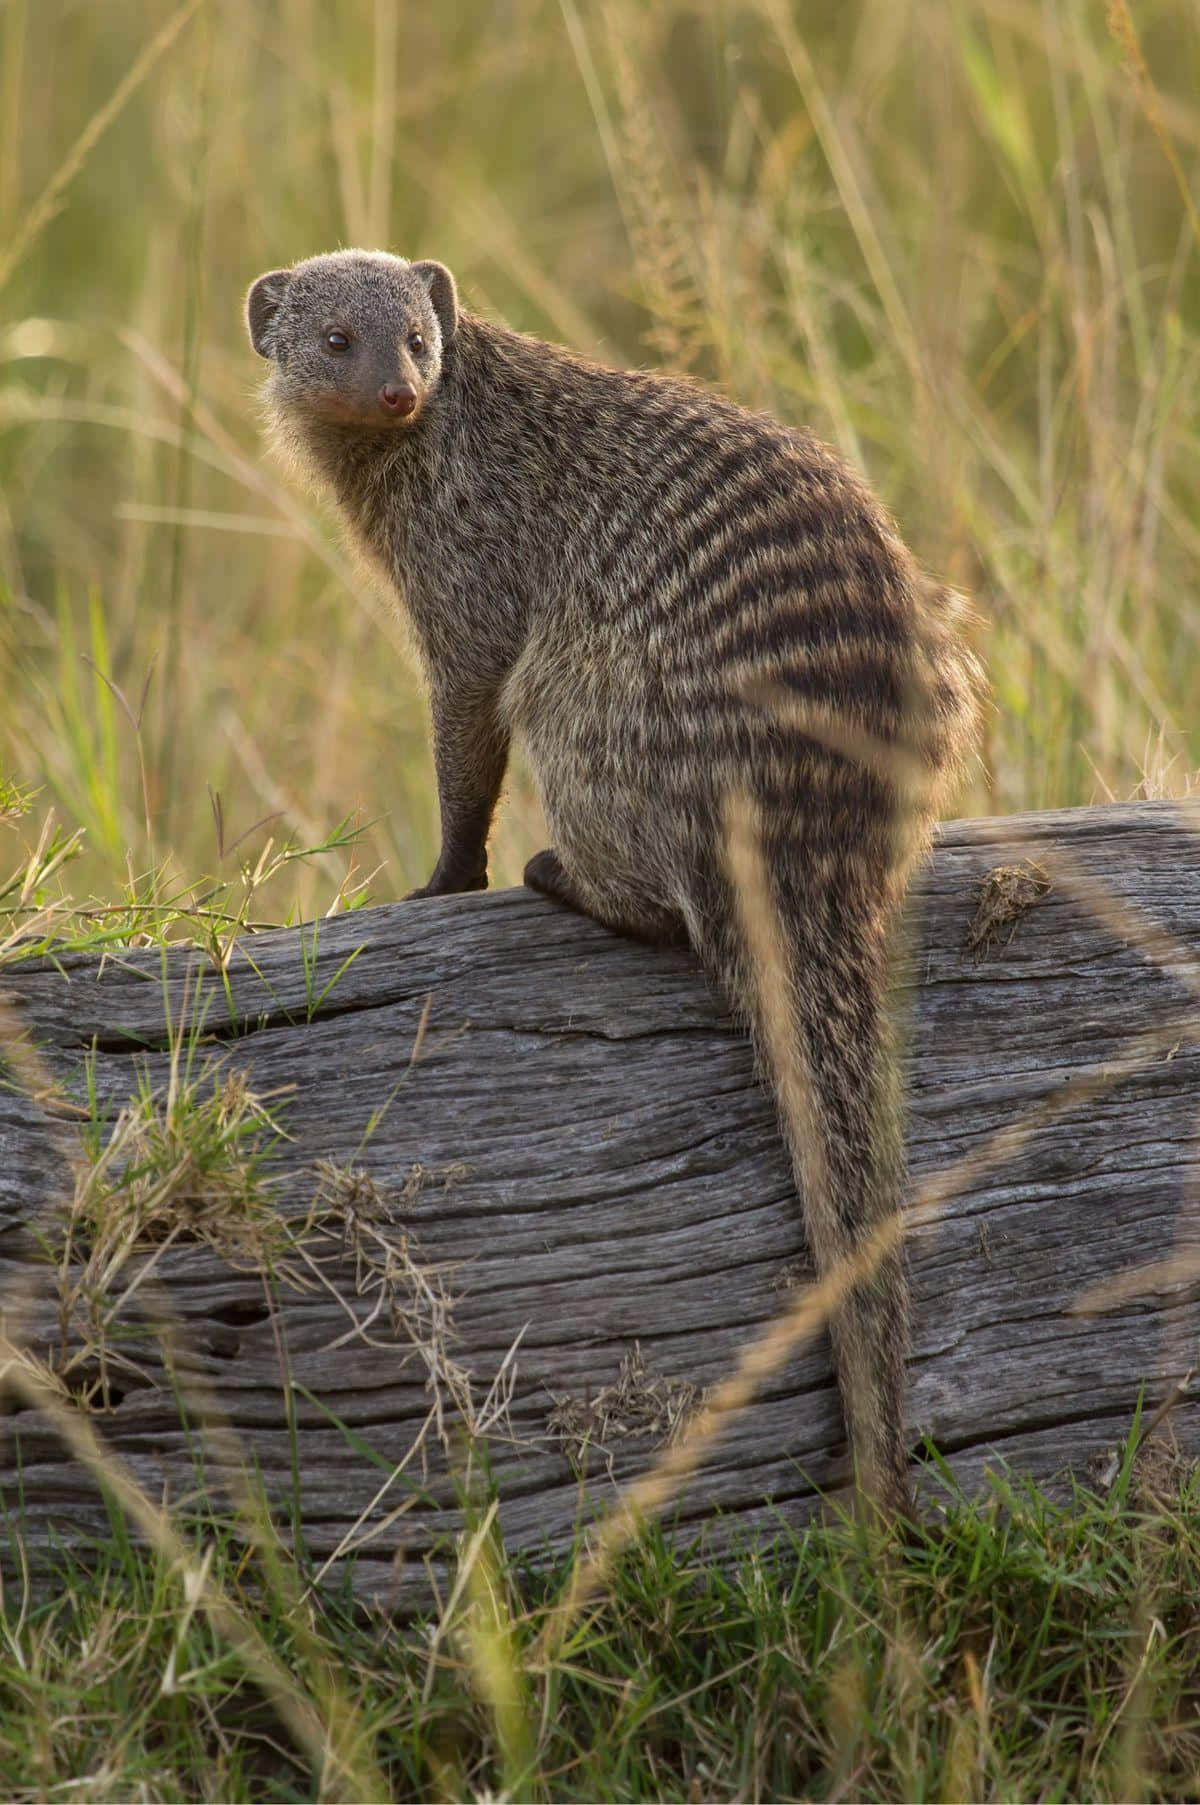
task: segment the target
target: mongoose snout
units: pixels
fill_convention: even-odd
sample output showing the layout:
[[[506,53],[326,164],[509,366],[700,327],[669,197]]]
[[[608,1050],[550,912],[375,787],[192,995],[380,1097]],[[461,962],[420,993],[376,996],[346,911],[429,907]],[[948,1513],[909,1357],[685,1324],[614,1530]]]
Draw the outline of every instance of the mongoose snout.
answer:
[[[385,382],[380,390],[379,403],[386,414],[406,418],[411,415],[416,408],[418,399],[416,391],[410,383],[393,384]]]

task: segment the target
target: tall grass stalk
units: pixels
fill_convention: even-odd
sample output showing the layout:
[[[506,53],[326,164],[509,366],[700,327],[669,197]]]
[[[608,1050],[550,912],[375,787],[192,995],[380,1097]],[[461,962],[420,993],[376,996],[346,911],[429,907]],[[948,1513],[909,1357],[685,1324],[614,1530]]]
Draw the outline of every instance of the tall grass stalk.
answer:
[[[383,898],[426,876],[437,833],[422,700],[387,598],[344,557],[322,511],[264,456],[252,400],[258,368],[240,327],[241,293],[262,267],[360,237],[447,258],[474,304],[619,362],[669,362],[826,435],[867,468],[922,558],[977,600],[997,701],[964,808],[1000,812],[1187,786],[1199,763],[1200,539],[1192,507],[1200,448],[1194,160],[1200,141],[1200,32],[1190,14],[1099,14],[1081,0],[1000,0],[899,14],[884,0],[804,18],[780,0],[738,6],[523,0],[505,23],[481,2],[411,17],[389,0],[348,0],[335,19],[307,0],[207,0],[202,13],[145,1],[84,12],[59,31],[59,6],[5,8],[0,87],[20,96],[0,189],[7,324],[0,329],[1,766],[52,793],[68,824],[88,827],[78,876],[96,895],[124,881],[139,779],[123,748],[116,767],[91,768],[103,690],[77,686],[72,734],[52,702],[90,609],[102,608],[113,679],[129,695],[159,671],[143,738],[156,848],[181,873],[210,866],[209,787],[240,824],[280,810],[307,841],[358,808],[373,821],[363,853]],[[543,833],[535,794],[518,764],[495,847],[495,879],[513,882]],[[341,874],[312,866],[297,901],[311,913]]]

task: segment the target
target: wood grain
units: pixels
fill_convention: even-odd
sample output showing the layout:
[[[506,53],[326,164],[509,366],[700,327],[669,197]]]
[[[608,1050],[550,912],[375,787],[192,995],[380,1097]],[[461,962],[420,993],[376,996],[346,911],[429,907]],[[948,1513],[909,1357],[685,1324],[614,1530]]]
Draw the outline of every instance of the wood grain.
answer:
[[[0,1088],[0,1287],[6,1330],[56,1358],[57,1282],[46,1260],[70,1186],[74,1131],[65,1099],[85,1097],[85,1060],[101,1107],[116,1113],[139,1080],[167,1085],[172,1032],[192,1045],[193,1075],[236,1072],[275,1103],[286,1132],[270,1167],[281,1218],[302,1224],[319,1187],[318,1162],[366,1170],[384,1203],[388,1227],[455,1296],[453,1359],[469,1372],[477,1403],[518,1340],[508,1424],[489,1439],[507,1546],[537,1552],[562,1542],[654,1456],[655,1433],[618,1426],[587,1454],[587,1505],[551,1413],[593,1408],[637,1344],[650,1380],[703,1389],[729,1371],[747,1339],[776,1317],[807,1270],[795,1199],[769,1100],[755,1080],[748,1051],[686,955],[633,945],[523,890],[381,908],[244,941],[223,976],[189,950],[73,958],[0,970],[0,996],[57,1088],[36,1104],[19,1083]],[[914,1190],[1040,1110],[1045,1119],[1016,1153],[959,1176],[940,1216],[910,1236],[916,1318],[908,1414],[913,1448],[928,1435],[969,1489],[1000,1459],[1034,1477],[1093,1472],[1126,1431],[1140,1396],[1152,1408],[1196,1362],[1200,1345],[1200,821],[1168,804],[1142,804],[946,825],[911,909],[905,1009],[911,1030],[909,1141]],[[179,1502],[252,1462],[286,1524],[294,1455],[285,1376],[290,1380],[305,1536],[316,1561],[361,1542],[354,1584],[365,1595],[391,1599],[422,1583],[422,1559],[443,1563],[459,1524],[456,1479],[433,1430],[378,1504],[370,1503],[425,1424],[435,1394],[401,1319],[355,1335],[355,1263],[316,1231],[320,1276],[240,1270],[201,1242],[176,1242],[119,1322],[141,1336],[118,1402],[93,1420],[152,1496]],[[724,1437],[676,1507],[682,1525],[710,1524],[715,1542],[801,1515],[848,1474],[825,1338],[798,1350]],[[0,1491],[30,1547],[105,1524],[101,1495],[43,1412],[10,1398],[0,1422]],[[988,872],[1038,861],[1053,887],[976,955],[966,945]],[[1088,1290],[1173,1258],[1111,1310],[1083,1315],[1073,1307]],[[1191,1395],[1170,1417],[1182,1447],[1200,1453],[1200,1403]],[[168,1362],[155,1323],[161,1311],[175,1324]],[[416,1479],[407,1513],[378,1531]]]

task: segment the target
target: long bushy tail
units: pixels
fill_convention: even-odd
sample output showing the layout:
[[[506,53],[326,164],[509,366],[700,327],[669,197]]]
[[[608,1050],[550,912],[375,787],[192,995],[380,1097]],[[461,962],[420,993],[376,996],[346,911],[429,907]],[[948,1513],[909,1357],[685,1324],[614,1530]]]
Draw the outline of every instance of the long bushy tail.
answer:
[[[898,1079],[886,1002],[888,978],[887,920],[862,891],[831,872],[825,884],[812,868],[796,870],[794,849],[764,847],[757,810],[736,798],[727,823],[729,883],[693,924],[696,946],[711,976],[748,1025],[777,1099],[783,1131],[792,1157],[807,1236],[820,1280],[832,1280],[837,1301],[829,1319],[835,1366],[859,1487],[888,1516],[912,1511],[904,1427],[905,1368],[909,1330],[908,1294],[898,1233],[904,1162]]]

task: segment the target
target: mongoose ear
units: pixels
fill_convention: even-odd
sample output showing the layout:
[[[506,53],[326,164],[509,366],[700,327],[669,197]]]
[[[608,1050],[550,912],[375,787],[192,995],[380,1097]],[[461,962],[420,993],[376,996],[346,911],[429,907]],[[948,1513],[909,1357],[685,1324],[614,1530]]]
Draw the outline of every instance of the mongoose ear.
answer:
[[[453,338],[458,322],[458,307],[456,287],[453,276],[446,266],[436,261],[421,261],[413,264],[412,268],[428,288],[433,307],[441,328],[443,344],[447,344]]]
[[[245,315],[250,338],[255,351],[265,359],[273,355],[273,324],[280,305],[292,280],[292,272],[287,269],[278,269],[267,273],[256,280],[246,296]]]

